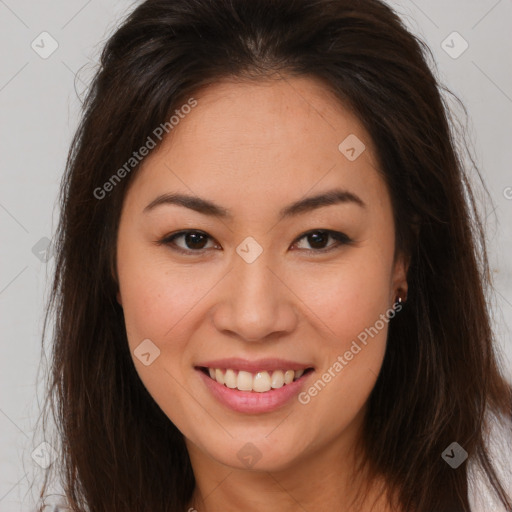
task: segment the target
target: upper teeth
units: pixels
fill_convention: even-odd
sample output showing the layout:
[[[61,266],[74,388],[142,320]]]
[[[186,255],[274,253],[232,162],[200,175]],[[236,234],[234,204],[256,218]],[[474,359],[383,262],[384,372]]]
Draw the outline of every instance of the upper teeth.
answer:
[[[266,371],[258,372],[254,375],[246,371],[238,371],[231,369],[218,369],[208,368],[210,377],[219,383],[233,389],[236,388],[241,391],[245,391],[266,392],[273,388],[275,389],[280,388],[285,384],[289,384],[303,375],[304,370],[288,370],[284,371],[280,370],[276,370],[270,373]]]

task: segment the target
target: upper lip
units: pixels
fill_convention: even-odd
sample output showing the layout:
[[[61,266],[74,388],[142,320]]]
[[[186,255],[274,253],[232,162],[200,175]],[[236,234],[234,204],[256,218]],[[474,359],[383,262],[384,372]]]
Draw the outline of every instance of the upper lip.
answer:
[[[314,367],[312,365],[307,363],[303,363],[283,359],[271,358],[260,359],[251,361],[243,358],[225,358],[223,359],[213,360],[202,362],[194,366],[199,367],[240,370],[255,373],[259,371],[288,370],[303,370]]]

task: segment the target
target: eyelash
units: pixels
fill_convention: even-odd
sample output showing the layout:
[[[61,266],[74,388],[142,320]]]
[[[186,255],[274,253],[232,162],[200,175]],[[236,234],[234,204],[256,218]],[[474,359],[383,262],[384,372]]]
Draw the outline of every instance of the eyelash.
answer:
[[[351,245],[354,241],[344,233],[330,230],[315,229],[317,230],[311,230],[298,237],[293,243],[294,244],[312,234],[320,233],[332,238],[337,242],[328,248],[320,249],[302,249],[309,253],[326,253],[345,245]],[[159,245],[167,245],[174,251],[189,255],[195,254],[196,255],[202,254],[207,250],[212,248],[206,248],[195,250],[187,250],[177,246],[174,242],[176,239],[187,235],[188,234],[198,234],[206,236],[209,240],[213,239],[207,233],[197,230],[184,230],[165,237],[159,241],[155,242]]]

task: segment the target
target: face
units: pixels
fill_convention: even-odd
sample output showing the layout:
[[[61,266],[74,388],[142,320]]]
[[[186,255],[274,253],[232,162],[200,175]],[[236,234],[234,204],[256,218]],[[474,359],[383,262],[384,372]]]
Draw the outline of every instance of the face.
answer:
[[[157,403],[186,438],[187,446],[213,461],[242,469],[256,456],[260,470],[282,470],[326,448],[344,450],[358,433],[367,400],[382,365],[393,302],[399,290],[406,291],[405,265],[395,254],[395,235],[390,197],[379,173],[372,142],[360,122],[317,81],[307,78],[293,78],[257,84],[221,82],[194,95],[197,105],[177,123],[160,147],[145,158],[125,197],[117,240],[118,300],[123,307],[131,354],[140,378]]]

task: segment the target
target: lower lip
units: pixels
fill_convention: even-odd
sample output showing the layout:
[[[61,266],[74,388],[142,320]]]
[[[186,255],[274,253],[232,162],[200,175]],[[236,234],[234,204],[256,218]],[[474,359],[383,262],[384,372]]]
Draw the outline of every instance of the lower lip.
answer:
[[[207,387],[218,401],[224,405],[237,412],[253,414],[269,412],[276,410],[288,403],[292,398],[298,394],[304,385],[306,380],[313,372],[309,371],[298,379],[277,389],[272,389],[267,392],[249,392],[232,389],[220,384],[205,374],[202,370],[196,369],[205,383]]]

